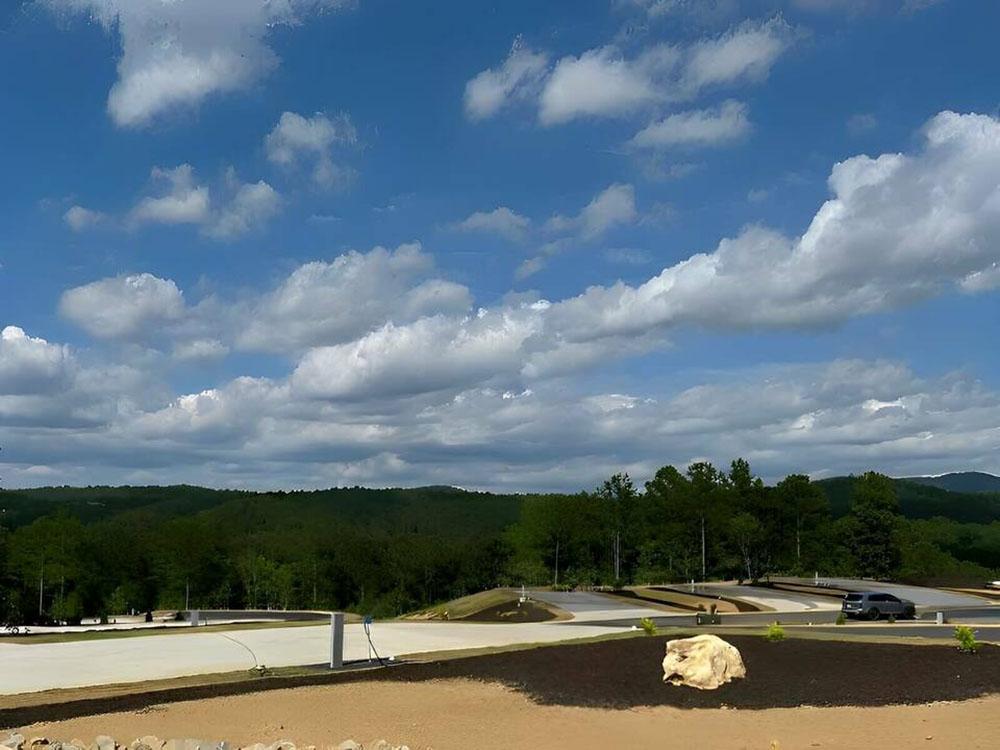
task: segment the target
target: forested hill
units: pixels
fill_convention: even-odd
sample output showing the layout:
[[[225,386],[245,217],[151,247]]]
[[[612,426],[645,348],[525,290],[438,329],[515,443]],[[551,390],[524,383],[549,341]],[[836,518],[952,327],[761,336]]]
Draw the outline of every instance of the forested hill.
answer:
[[[262,521],[286,521],[288,516],[327,521],[338,518],[353,525],[386,527],[400,531],[464,536],[500,530],[514,523],[518,517],[518,501],[514,496],[468,491],[449,486],[385,489],[348,488],[287,492],[251,492],[180,485],[172,486],[72,487],[51,487],[17,490],[0,490],[0,509],[8,528],[16,528],[60,509],[86,523],[112,518],[121,513],[138,513],[161,520],[216,509],[213,517],[242,516],[252,512]],[[1000,492],[965,492],[937,487],[908,478],[894,480],[903,516],[916,519],[942,517],[962,522],[989,523],[1000,519]],[[829,500],[831,513],[835,518],[847,514],[856,477],[846,475],[817,481]]]
[[[243,526],[251,517],[258,526],[277,526],[300,522],[328,524],[340,521],[356,527],[375,527],[390,531],[464,536],[499,531],[509,526],[518,519],[518,502],[513,496],[468,491],[446,486],[397,489],[338,488],[311,491],[265,492],[222,490],[183,485],[172,486],[72,487],[50,487],[16,490],[0,490],[0,511],[7,526],[13,529],[58,511],[77,518],[86,523],[112,519],[120,515],[137,516],[159,521],[209,512],[213,521]]]
[[[988,473],[974,472],[960,472],[945,474],[937,476],[920,476],[903,478],[907,481],[927,485],[954,492],[971,493],[1000,493],[1000,477]]]
[[[515,585],[619,585],[642,581],[677,582],[697,577],[758,579],[769,574],[829,573],[975,585],[996,578],[1000,557],[1000,495],[956,493],[871,473],[813,483],[804,475],[792,475],[770,487],[753,475],[749,463],[737,458],[726,471],[702,462],[681,471],[666,465],[641,489],[626,475],[615,475],[593,491],[568,495],[498,495],[442,486],[405,489],[342,488],[329,490],[263,493],[188,487],[65,487],[0,491],[0,622],[78,622],[81,617],[137,610],[195,608],[323,608],[396,615],[487,588]]]
[[[1000,493],[957,492],[915,482],[909,479],[893,479],[902,515],[912,519],[946,518],[960,522],[989,524],[1000,519]],[[853,488],[858,478],[851,476],[820,480],[816,482],[824,491],[829,501],[831,514],[836,517],[848,514]]]

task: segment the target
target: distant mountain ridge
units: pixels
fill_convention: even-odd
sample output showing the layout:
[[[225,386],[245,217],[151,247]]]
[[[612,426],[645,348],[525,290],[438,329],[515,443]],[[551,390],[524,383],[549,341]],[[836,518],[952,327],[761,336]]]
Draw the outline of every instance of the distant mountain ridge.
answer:
[[[906,477],[900,478],[906,481],[933,487],[953,492],[968,493],[1000,492],[1000,477],[988,473],[975,471],[956,472],[935,476],[924,476]]]
[[[944,489],[935,485],[907,479],[898,478],[894,480],[902,514],[910,519],[928,519],[936,517],[948,518],[959,522],[989,524],[1000,519],[1000,492],[964,492]],[[830,503],[830,510],[835,517],[849,513],[853,491],[857,476],[842,476],[819,480],[815,483],[823,489]]]

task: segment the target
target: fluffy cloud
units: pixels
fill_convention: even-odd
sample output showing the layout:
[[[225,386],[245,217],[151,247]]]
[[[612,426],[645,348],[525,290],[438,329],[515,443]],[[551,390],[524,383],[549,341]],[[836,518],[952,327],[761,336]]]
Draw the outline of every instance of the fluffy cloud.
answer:
[[[568,217],[560,215],[554,216],[547,221],[545,227],[546,231],[554,233],[578,233],[583,239],[596,239],[614,227],[633,223],[638,217],[635,201],[634,187],[627,184],[616,183],[611,185],[596,196],[576,216]]]
[[[693,99],[705,91],[721,86],[760,82],[765,79],[776,61],[794,41],[795,32],[780,16],[762,21],[746,21],[717,36],[704,38],[685,45],[658,44],[629,56],[614,46],[606,46],[563,57],[549,70],[545,56],[531,54],[530,75],[514,76],[507,71],[513,60],[523,59],[526,51],[517,47],[500,69],[485,71],[467,84],[466,99],[467,112],[479,119],[494,115],[513,99],[537,99],[539,122],[549,126],[589,117],[618,117]],[[470,109],[469,91],[484,90],[480,103]]]
[[[255,183],[241,183],[231,169],[226,179],[232,194],[231,200],[207,221],[204,230],[207,235],[216,239],[228,240],[247,233],[262,226],[280,212],[282,203],[280,195],[267,183],[262,180]]]
[[[471,305],[471,297],[466,287],[437,278],[428,278],[433,268],[433,260],[418,244],[400,245],[395,251],[377,247],[367,253],[349,252],[328,263],[319,261],[305,264],[297,269],[274,290],[252,305],[248,323],[238,338],[238,345],[245,349],[280,352],[301,350],[310,346],[342,343],[363,335],[389,321],[408,322],[426,315],[464,313]]]
[[[166,323],[178,320],[186,312],[183,295],[173,281],[159,278],[147,273],[106,279],[68,290],[62,296],[59,307],[61,314],[96,338],[107,339],[129,339],[150,334]]]
[[[668,92],[667,76],[672,73],[678,62],[679,54],[673,47],[662,45],[645,52],[635,60],[626,60],[614,48],[608,47],[587,51],[578,57],[570,56],[560,60],[547,80],[540,97],[539,119],[545,125],[559,124],[582,116],[614,116],[624,114],[651,103],[666,100]]]
[[[329,262],[317,261],[299,266],[270,291],[227,300],[212,295],[189,305],[175,282],[146,273],[104,279],[65,291],[60,302],[60,314],[97,339],[135,341],[154,345],[172,341],[175,360],[205,360],[225,356],[231,349],[273,353],[298,353],[310,347],[349,342],[389,322],[403,324],[432,315],[465,315],[473,304],[467,287],[433,276],[433,259],[415,242],[392,250],[377,247],[366,253],[350,251]]]
[[[186,224],[199,226],[205,235],[220,240],[229,240],[263,226],[280,211],[282,204],[281,195],[264,180],[253,183],[242,183],[232,168],[227,169],[224,186],[227,199],[220,204],[213,203],[209,188],[197,181],[193,167],[186,163],[173,168],[154,167],[151,173],[152,183],[160,188],[157,193],[140,199],[128,214],[125,224],[134,228],[149,224],[181,225]]]
[[[749,132],[751,127],[748,119],[746,105],[729,99],[718,108],[688,111],[671,115],[646,127],[634,136],[629,145],[640,148],[667,148],[681,146],[711,146],[718,145],[742,138]]]
[[[78,205],[74,205],[67,210],[63,216],[65,222],[74,232],[81,232],[96,227],[105,221],[107,217],[102,213],[88,209]]]
[[[431,278],[429,260],[417,247],[348,255],[329,264],[307,265],[266,296],[241,304],[240,320],[264,320],[274,338],[244,345],[302,353],[287,378],[241,378],[188,394],[164,393],[127,368],[82,366],[67,349],[8,327],[0,339],[0,418],[14,438],[12,482],[31,482],[30,467],[49,466],[51,477],[130,481],[140,469],[147,480],[298,486],[334,484],[346,477],[373,483],[461,482],[490,487],[576,489],[618,469],[630,469],[641,479],[663,463],[745,455],[769,478],[791,470],[828,474],[874,468],[903,474],[966,467],[996,471],[1000,395],[961,373],[927,381],[897,362],[844,361],[713,374],[696,386],[676,391],[620,378],[612,393],[579,377],[584,369],[663,346],[665,334],[684,325],[732,330],[826,325],[945,292],[986,290],[996,284],[1000,250],[1000,121],[992,117],[943,112],[927,123],[914,152],[853,157],[833,166],[829,196],[801,236],[791,237],[763,227],[749,227],[711,252],[692,256],[641,284],[600,286],[556,303],[520,296],[470,313],[467,289],[450,288],[466,307],[436,303],[447,282]],[[126,337],[156,326],[180,325],[191,312],[174,285],[151,277],[128,277],[67,292],[62,311],[100,336],[115,330]],[[200,334],[189,339],[229,345],[224,337]]]
[[[332,150],[335,145],[354,145],[357,141],[356,131],[347,114],[331,118],[322,113],[316,113],[311,119],[286,110],[264,141],[268,158],[272,163],[289,166],[300,160],[310,160],[312,164],[312,179],[316,184],[328,188],[343,185],[351,179],[352,170],[336,165],[333,160]]]
[[[691,46],[687,51],[687,58],[680,84],[684,91],[693,93],[710,86],[736,83],[741,81],[758,82],[766,78],[779,56],[787,50],[794,38],[794,30],[780,17],[776,17],[762,23],[748,20],[715,38],[704,39]]]
[[[268,31],[278,25],[294,25],[316,11],[337,8],[347,4],[344,0],[214,0],[208,2],[165,2],[161,0],[43,0],[53,9],[64,12],[87,13],[121,38],[121,56],[118,63],[118,79],[108,95],[108,111],[118,126],[133,127],[145,125],[156,117],[179,107],[193,107],[212,95],[248,88],[278,64],[278,58],[265,43]]]
[[[897,362],[843,360],[823,363],[730,371],[683,390],[581,390],[552,381],[528,388],[483,386],[394,399],[353,388],[353,400],[326,401],[300,389],[306,373],[297,371],[290,384],[258,378],[239,378],[218,387],[167,398],[157,403],[94,412],[98,421],[77,423],[73,431],[65,432],[62,412],[35,413],[35,422],[15,423],[0,396],[0,415],[16,438],[6,456],[5,479],[14,484],[113,481],[187,482],[254,487],[311,487],[338,484],[407,485],[453,483],[498,490],[574,490],[592,486],[614,471],[629,470],[640,483],[664,463],[679,465],[706,458],[722,465],[734,456],[746,456],[766,478],[774,479],[794,470],[825,476],[874,468],[902,475],[966,467],[997,471],[995,449],[1000,436],[1000,394],[960,374],[925,380]],[[443,384],[450,379],[445,369],[431,363],[414,375]],[[59,406],[63,409],[89,397],[74,387]],[[450,364],[465,362],[460,347],[448,353]],[[400,397],[406,394],[404,377],[393,377]],[[348,374],[341,386],[361,385]],[[480,352],[487,357],[500,356],[490,347]],[[485,342],[468,342],[469,352]]]
[[[334,399],[350,399],[420,394],[501,377],[518,366],[522,344],[533,332],[536,320],[531,316],[504,310],[461,319],[438,316],[420,319],[407,326],[387,325],[351,343],[309,350],[290,379],[295,390],[307,396]]]
[[[915,155],[858,156],[836,165],[830,175],[831,198],[819,209],[803,236],[792,238],[756,225],[721,243],[714,252],[690,257],[636,287],[621,283],[594,287],[565,301],[504,306],[464,318],[437,318],[384,327],[353,342],[309,353],[295,375],[306,391],[346,399],[384,387],[391,393],[472,386],[518,375],[532,379],[581,368],[612,357],[662,346],[664,334],[680,326],[704,326],[727,330],[810,327],[840,322],[852,317],[896,307],[964,284],[966,290],[991,284],[1000,252],[1000,122],[987,116],[941,113],[924,128],[925,146]],[[606,226],[609,217],[629,216],[626,186],[612,186],[574,219],[557,221],[558,229]],[[482,341],[489,341],[495,356],[478,358]],[[438,353],[431,364],[421,365],[426,350]]]
[[[857,156],[835,165],[828,180],[833,196],[819,209],[803,236],[792,238],[762,227],[750,227],[734,238],[723,240],[714,252],[692,256],[636,288],[623,284],[594,288],[553,308],[552,315],[560,331],[582,338],[627,334],[689,323],[729,329],[808,326],[838,322],[854,316],[900,306],[962,284],[974,287],[1000,258],[1000,122],[991,117],[942,112],[923,129],[924,146],[916,155],[884,154],[876,158]]]
[[[68,347],[49,343],[45,339],[28,336],[23,329],[15,326],[7,326],[0,331],[0,396],[48,392],[64,384],[74,368],[74,362]]]
[[[532,52],[519,37],[513,44],[507,59],[498,67],[485,70],[481,72],[467,83],[465,89],[465,110],[468,117],[473,120],[479,120],[492,116],[509,103],[534,95],[547,69],[548,58],[545,54]]]
[[[143,198],[135,206],[129,214],[129,223],[136,226],[147,223],[178,224],[200,224],[206,222],[210,214],[211,202],[208,188],[196,183],[193,166],[187,164],[183,164],[171,169],[154,167],[151,173],[151,181],[163,188],[160,194]]]
[[[518,214],[505,206],[501,206],[489,212],[476,212],[453,226],[460,231],[475,231],[493,233],[501,235],[515,241],[523,238],[531,223],[528,218]]]

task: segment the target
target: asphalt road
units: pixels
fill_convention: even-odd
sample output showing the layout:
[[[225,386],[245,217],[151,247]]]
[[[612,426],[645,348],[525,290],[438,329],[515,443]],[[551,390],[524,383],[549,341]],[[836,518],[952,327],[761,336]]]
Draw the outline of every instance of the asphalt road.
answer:
[[[953,608],[976,607],[988,604],[989,600],[971,595],[931,588],[876,582],[868,580],[839,578],[824,578],[819,579],[830,586],[859,591],[875,591],[889,593],[913,601],[918,607]],[[811,583],[813,579],[802,579],[807,583]]]

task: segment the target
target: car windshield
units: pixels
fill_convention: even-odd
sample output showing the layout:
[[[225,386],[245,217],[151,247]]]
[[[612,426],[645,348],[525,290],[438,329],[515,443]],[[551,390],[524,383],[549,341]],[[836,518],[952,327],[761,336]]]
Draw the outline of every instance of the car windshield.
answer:
[[[845,601],[861,601],[863,597],[862,594],[852,593],[848,594],[844,597]]]

